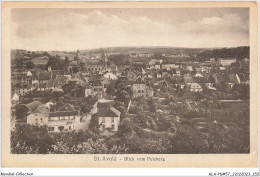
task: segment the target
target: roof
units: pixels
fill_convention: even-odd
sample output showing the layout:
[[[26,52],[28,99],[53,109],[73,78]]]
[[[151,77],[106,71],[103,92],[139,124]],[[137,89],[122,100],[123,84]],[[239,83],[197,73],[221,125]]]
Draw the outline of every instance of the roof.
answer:
[[[77,110],[76,110],[74,106],[68,103],[64,105],[59,109],[55,112],[49,112],[49,117],[53,117],[68,116],[74,116],[79,114]]]
[[[49,117],[54,117],[69,116],[73,116],[78,115],[78,111],[74,111],[70,112],[49,112]]]
[[[102,102],[98,102],[97,107],[101,109],[104,108],[108,108],[114,105],[115,104],[114,100],[110,100],[112,101]]]
[[[144,80],[139,76],[134,83],[135,84],[145,84]]]
[[[59,109],[57,110],[59,111],[76,111],[76,110],[73,105],[72,105],[68,103],[64,105]]]
[[[31,70],[27,71],[32,73],[32,75],[36,75],[37,73],[37,71],[33,70]]]
[[[38,107],[38,106],[42,105],[40,104],[42,103],[37,100],[34,101],[30,103],[25,105],[29,110],[30,111],[32,112],[36,110]]]
[[[118,117],[118,115],[112,110],[110,109],[112,108],[102,108],[98,110],[97,115],[99,117]]]
[[[49,111],[48,107],[47,106],[43,104],[43,105],[38,106],[36,110],[35,109],[34,113],[38,113],[46,115],[48,115]]]
[[[73,66],[77,66],[78,65],[77,61],[73,61],[68,65]]]

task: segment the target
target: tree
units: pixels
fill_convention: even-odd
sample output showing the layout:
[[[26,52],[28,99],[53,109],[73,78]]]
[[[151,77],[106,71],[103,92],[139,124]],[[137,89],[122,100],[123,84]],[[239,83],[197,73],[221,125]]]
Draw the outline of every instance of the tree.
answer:
[[[65,94],[70,94],[72,90],[75,86],[73,83],[70,83],[63,85],[62,88]]]
[[[133,130],[133,125],[131,121],[126,118],[122,120],[118,128],[118,135],[121,136],[127,136],[132,134]]]
[[[16,125],[16,127],[15,131],[11,133],[11,152],[15,154],[35,154],[33,153],[45,154],[50,153],[52,150],[52,146],[54,142],[48,132],[46,126],[42,127],[33,126],[29,125]]]
[[[21,105],[17,105],[15,108],[15,114],[17,119],[23,119],[27,117],[27,115],[28,111],[29,111],[27,107]]]
[[[27,62],[26,63],[26,67],[27,69],[31,69],[35,68],[35,66],[33,62],[29,61]]]
[[[102,125],[99,125],[99,120],[97,114],[98,113],[94,114],[93,114],[90,121],[89,126],[89,130],[95,133],[99,133],[99,127]]]

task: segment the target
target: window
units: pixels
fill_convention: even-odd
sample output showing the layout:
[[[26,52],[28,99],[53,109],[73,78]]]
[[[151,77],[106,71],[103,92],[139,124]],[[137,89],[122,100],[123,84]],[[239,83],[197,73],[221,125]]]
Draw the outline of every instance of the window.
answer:
[[[69,126],[69,130],[71,130],[71,126]]]
[[[102,121],[104,124],[105,122],[105,118],[103,116]]]
[[[115,125],[113,123],[111,127],[113,130],[115,127]]]
[[[102,127],[104,130],[106,128],[104,124],[103,123]]]
[[[112,117],[111,122],[114,123],[114,118],[113,119]]]
[[[41,123],[43,123],[43,119],[42,118],[40,119]]]

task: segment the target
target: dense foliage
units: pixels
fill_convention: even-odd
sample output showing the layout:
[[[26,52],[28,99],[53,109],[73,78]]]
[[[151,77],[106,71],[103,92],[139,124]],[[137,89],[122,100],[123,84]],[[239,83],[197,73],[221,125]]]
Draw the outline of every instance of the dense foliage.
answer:
[[[210,50],[206,50],[198,54],[197,57],[202,59],[215,58],[238,58],[236,59],[240,60],[244,58],[249,58],[250,54],[250,48],[247,46],[243,47],[231,48],[226,48]]]

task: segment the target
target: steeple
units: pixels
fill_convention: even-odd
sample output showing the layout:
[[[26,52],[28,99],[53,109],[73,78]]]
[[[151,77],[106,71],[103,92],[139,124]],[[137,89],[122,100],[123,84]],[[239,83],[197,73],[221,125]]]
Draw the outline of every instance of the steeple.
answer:
[[[78,50],[77,49],[76,57],[79,57],[80,55],[80,51]]]
[[[103,63],[105,68],[107,68],[107,64],[108,58],[107,60],[107,55],[104,50],[100,49],[102,53],[101,58],[101,59]]]

